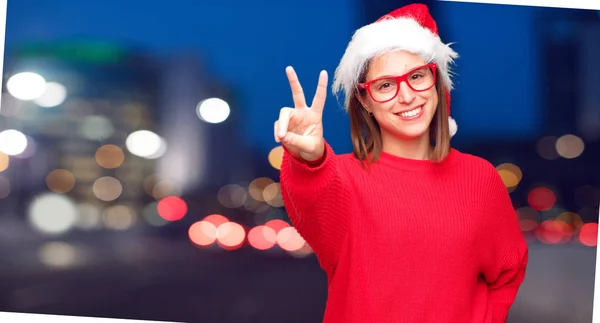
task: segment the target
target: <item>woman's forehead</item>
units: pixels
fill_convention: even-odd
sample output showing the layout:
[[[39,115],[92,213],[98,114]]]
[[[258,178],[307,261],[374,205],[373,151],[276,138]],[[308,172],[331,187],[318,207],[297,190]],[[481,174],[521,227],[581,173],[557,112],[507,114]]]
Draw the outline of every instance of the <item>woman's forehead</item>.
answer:
[[[382,54],[372,59],[369,70],[367,75],[369,79],[373,79],[379,77],[387,75],[401,75],[415,68],[426,64],[425,60],[420,55],[404,51],[395,51]]]

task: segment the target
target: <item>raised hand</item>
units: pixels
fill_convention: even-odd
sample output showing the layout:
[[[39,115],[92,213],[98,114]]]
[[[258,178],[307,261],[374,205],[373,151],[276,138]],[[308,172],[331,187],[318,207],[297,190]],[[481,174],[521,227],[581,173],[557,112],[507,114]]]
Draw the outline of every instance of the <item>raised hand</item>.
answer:
[[[294,108],[285,107],[280,110],[279,118],[274,125],[274,134],[276,142],[281,142],[294,157],[303,159],[307,161],[314,161],[319,159],[323,156],[324,150],[324,143],[322,121],[322,116],[327,94],[327,90],[328,76],[326,71],[321,71],[318,81],[317,89],[314,98],[310,107],[307,106],[302,87],[298,79],[297,75],[292,67],[287,67],[286,72],[290,85],[294,104]]]

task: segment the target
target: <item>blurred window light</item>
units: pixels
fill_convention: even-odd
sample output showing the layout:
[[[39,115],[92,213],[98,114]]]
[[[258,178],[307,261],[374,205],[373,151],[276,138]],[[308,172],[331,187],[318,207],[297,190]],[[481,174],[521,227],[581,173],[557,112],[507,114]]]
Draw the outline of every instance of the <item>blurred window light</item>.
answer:
[[[127,138],[125,144],[130,153],[139,157],[150,159],[153,159],[161,156],[161,151],[163,154],[166,149],[166,144],[164,140],[159,136],[151,131],[145,130],[141,130],[131,133]]]
[[[28,141],[25,135],[19,131],[12,129],[8,129],[0,132],[0,152],[11,156],[18,155],[24,152],[27,147]]]
[[[221,99],[217,98],[210,98],[200,102],[197,106],[196,110],[198,117],[202,120],[206,122],[215,124],[223,122],[229,117],[230,113],[230,109],[229,104],[225,101]]]
[[[13,75],[9,78],[6,84],[7,91],[14,97],[21,100],[33,100],[38,98],[42,96],[46,89],[46,80],[40,75],[35,73],[29,72],[24,72]]]
[[[64,102],[67,96],[67,89],[62,84],[54,82],[47,82],[46,85],[45,90],[42,95],[34,99],[34,104],[35,103],[39,106],[48,108],[52,107],[56,107]]]

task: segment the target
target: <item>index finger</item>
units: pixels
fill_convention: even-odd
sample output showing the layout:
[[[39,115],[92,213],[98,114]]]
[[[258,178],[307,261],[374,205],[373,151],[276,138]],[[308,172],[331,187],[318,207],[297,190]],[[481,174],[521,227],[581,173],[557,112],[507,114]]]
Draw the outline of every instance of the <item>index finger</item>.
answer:
[[[292,93],[293,100],[295,107],[306,107],[306,103],[304,95],[303,90],[300,83],[296,73],[292,67],[288,66],[286,69],[286,73],[289,81]]]
[[[328,76],[327,72],[324,70],[320,72],[317,88],[311,107],[311,108],[316,109],[323,110],[325,103],[327,95],[327,90]]]

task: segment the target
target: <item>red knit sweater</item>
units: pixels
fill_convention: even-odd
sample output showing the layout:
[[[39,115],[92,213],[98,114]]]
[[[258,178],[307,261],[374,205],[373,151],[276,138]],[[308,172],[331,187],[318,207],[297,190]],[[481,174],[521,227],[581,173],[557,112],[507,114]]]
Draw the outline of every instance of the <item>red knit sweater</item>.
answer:
[[[310,166],[298,161],[285,152],[281,172],[281,188],[286,209],[293,224],[313,249],[328,278],[328,298],[323,323],[504,323],[524,277],[528,258],[528,247],[523,237],[508,192],[494,167],[483,159],[453,149],[442,163],[405,159],[384,153],[370,170],[365,170],[351,154],[336,155],[327,143],[325,157],[319,164]]]

